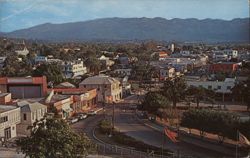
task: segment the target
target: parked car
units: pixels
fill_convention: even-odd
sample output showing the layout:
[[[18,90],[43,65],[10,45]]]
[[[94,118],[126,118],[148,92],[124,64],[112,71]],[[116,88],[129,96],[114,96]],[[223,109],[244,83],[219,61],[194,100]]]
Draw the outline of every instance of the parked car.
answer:
[[[92,110],[88,112],[88,115],[93,116],[91,115],[96,115],[98,113],[96,111]]]
[[[76,117],[72,117],[74,118],[70,118],[68,121],[70,125],[71,124],[78,122],[80,120]]]
[[[86,119],[88,115],[84,113],[82,113],[78,115],[79,120],[81,120]]]

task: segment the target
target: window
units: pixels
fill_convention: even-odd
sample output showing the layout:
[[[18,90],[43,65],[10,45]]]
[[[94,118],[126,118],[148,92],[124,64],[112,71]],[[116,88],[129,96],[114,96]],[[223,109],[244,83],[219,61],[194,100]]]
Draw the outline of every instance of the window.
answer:
[[[221,86],[218,86],[217,89],[221,89]]]
[[[26,114],[23,114],[23,120],[27,120],[27,118]]]
[[[0,118],[0,123],[3,123],[8,121],[8,116],[5,116]]]
[[[227,90],[230,90],[231,88],[231,86],[227,86]]]
[[[212,86],[210,85],[209,84],[208,89],[212,89]]]

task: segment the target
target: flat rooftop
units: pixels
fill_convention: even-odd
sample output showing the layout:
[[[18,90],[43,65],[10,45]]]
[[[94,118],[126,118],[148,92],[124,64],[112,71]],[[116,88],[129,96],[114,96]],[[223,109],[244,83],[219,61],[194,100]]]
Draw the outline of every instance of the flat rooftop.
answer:
[[[3,97],[11,93],[0,93],[0,97]]]
[[[53,95],[53,97],[51,99],[50,103],[53,103],[67,99],[71,97],[71,95],[64,95],[57,94]]]
[[[0,105],[0,113],[1,113],[11,110],[18,108],[17,106],[11,105]]]

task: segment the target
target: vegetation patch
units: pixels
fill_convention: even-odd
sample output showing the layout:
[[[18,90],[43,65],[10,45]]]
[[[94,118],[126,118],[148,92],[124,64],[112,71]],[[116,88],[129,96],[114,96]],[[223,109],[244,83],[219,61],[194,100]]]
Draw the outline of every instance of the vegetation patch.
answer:
[[[169,150],[164,149],[163,152],[161,148],[155,147],[144,143],[122,133],[116,130],[114,130],[112,129],[112,125],[110,121],[108,120],[102,120],[99,124],[99,131],[103,134],[108,134],[108,135],[112,133],[112,136],[109,138],[114,142],[118,144],[131,147],[135,149],[136,150],[145,152],[149,152],[154,151],[154,155],[155,154],[161,155],[162,153],[165,155],[171,155],[172,152]]]

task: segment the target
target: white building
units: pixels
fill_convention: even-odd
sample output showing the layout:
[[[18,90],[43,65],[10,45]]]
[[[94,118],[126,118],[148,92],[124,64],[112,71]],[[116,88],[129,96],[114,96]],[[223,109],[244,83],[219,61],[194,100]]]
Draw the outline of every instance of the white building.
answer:
[[[97,88],[97,100],[98,102],[107,101],[105,102],[119,101],[122,97],[122,87],[117,79],[107,76],[103,75],[99,75],[97,76],[89,77],[82,81],[79,85],[80,88],[89,89]]]
[[[17,131],[16,128],[18,123],[19,125],[20,121],[20,108],[15,106],[7,105],[0,105],[0,136],[1,140],[3,139],[7,140],[8,139],[13,138],[17,136]]]
[[[213,51],[213,60],[218,61],[227,61],[231,59],[232,58],[237,58],[238,56],[238,51],[236,50],[227,49],[225,50]]]
[[[23,55],[26,56],[29,52],[29,51],[26,46],[25,46],[23,50],[18,50],[14,51],[19,55]]]
[[[222,51],[224,52],[224,54],[228,55],[229,58],[237,58],[238,56],[238,51],[237,50],[227,49]]]
[[[35,59],[35,63],[46,62],[48,61],[48,58],[45,56],[36,56]]]
[[[172,53],[173,53],[175,49],[175,45],[173,44],[171,44],[170,49]]]
[[[110,70],[110,66],[114,65],[115,62],[109,59],[110,58],[103,55],[99,58],[98,59],[106,68],[106,69]]]
[[[213,51],[213,60],[216,61],[228,61],[228,56],[226,54],[225,55],[223,51]]]
[[[128,76],[132,75],[131,74],[132,69],[128,69],[130,68],[126,69],[118,69],[114,70],[114,74],[115,73],[119,75]]]
[[[85,65],[84,67],[83,61],[76,61],[74,62],[64,62],[62,65],[62,70],[66,78],[72,78],[83,75],[86,73],[87,73],[87,69]]]
[[[226,78],[225,81],[187,81],[187,85],[189,86],[202,87],[208,89],[213,90],[217,93],[226,94],[231,94],[232,92],[232,90],[231,90],[235,85],[235,79],[233,78]]]
[[[175,69],[171,67],[166,67],[168,68],[161,67],[160,70],[160,79],[162,80],[166,80],[168,78],[173,78],[175,75]]]
[[[33,124],[36,120],[38,121],[42,119],[45,115],[47,112],[47,106],[39,103],[38,102],[30,103],[26,101],[21,101],[23,102],[19,102],[16,104],[20,107],[21,111],[21,123],[17,125],[17,131],[18,135],[28,135],[30,134],[30,130],[27,130],[27,127],[32,126]]]
[[[181,56],[190,56],[191,54],[191,52],[186,50],[181,50],[183,51],[180,51]]]

